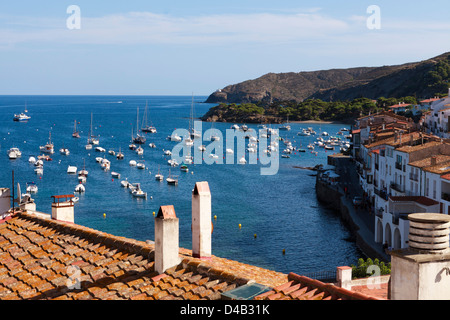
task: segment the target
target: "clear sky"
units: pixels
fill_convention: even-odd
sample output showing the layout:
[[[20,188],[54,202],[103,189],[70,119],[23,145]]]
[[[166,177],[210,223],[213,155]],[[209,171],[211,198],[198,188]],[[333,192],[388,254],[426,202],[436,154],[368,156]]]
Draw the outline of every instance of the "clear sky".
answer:
[[[328,0],[307,1],[297,0],[229,0],[225,1],[205,0],[127,0],[102,1],[98,0],[18,0],[0,2],[0,94],[70,94],[191,95],[208,95],[217,89],[273,72],[294,72],[353,67],[391,65],[428,59],[450,50],[450,0],[419,1],[351,0],[342,1]],[[367,26],[368,19],[373,23],[373,12],[366,12],[370,5],[377,5],[380,9],[379,29],[372,29]],[[71,4],[80,7],[79,20],[72,20],[73,16],[66,11]],[[67,28],[67,19],[80,22],[79,29]]]

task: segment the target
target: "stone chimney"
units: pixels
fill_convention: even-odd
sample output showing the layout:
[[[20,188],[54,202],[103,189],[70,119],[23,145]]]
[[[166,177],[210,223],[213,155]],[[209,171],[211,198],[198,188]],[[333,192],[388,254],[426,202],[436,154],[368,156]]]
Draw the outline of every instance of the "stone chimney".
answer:
[[[410,224],[409,235],[409,248],[391,251],[391,284],[390,295],[392,300],[446,300],[450,299],[450,260],[449,238],[450,216],[444,214],[430,213],[415,213],[408,216]]]
[[[179,220],[176,216],[173,204],[168,206],[161,206],[157,215],[155,218],[155,253],[154,257],[155,261],[154,267],[156,272],[160,274],[164,273],[168,269],[180,264],[179,251]]]
[[[434,166],[437,164],[437,157],[436,156],[432,156],[431,159],[431,165]]]
[[[58,195],[56,196],[52,196],[53,200],[52,206],[52,216],[51,214],[52,219],[65,222],[74,223],[74,204],[72,200],[74,197],[74,195]]]
[[[193,191],[192,192],[192,253],[195,258],[208,259],[211,257],[211,237],[212,231],[211,208],[211,194],[208,182],[197,182]]]

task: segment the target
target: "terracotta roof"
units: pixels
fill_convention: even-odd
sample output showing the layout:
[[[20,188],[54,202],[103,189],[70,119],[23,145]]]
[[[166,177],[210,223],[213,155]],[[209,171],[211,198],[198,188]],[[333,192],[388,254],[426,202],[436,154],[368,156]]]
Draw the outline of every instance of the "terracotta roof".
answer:
[[[431,99],[426,99],[419,102],[422,103],[428,103],[433,102],[441,99],[439,98],[429,98]]]
[[[450,180],[450,174],[446,174],[442,176],[441,177],[441,178],[446,180]]]
[[[290,273],[288,282],[256,297],[255,300],[382,300],[374,296],[370,296],[360,292],[351,291],[343,288],[337,287],[331,284],[326,284],[322,282],[292,273]]]
[[[179,252],[181,263],[160,275],[154,269],[154,244],[116,236],[78,225],[35,216],[23,212],[0,224],[0,300],[40,299],[77,300],[87,299],[112,300],[128,299],[137,300],[219,300],[223,293],[253,282],[275,289],[283,285],[291,287],[299,283],[307,295],[302,297],[336,299],[365,299],[370,297],[351,293],[331,285],[325,285],[309,278],[288,275],[273,271],[214,256],[207,260],[193,259],[191,250],[181,248]]]
[[[398,104],[390,106],[388,107],[394,109],[398,108],[407,107],[411,105],[412,104],[399,103],[401,104]]]
[[[431,164],[431,158],[433,157],[428,157],[421,160],[410,162],[408,165],[420,168],[424,168],[429,167],[433,164]],[[437,165],[438,164],[445,163],[450,161],[450,156],[446,155],[435,155]]]
[[[438,145],[442,144],[441,143],[440,141],[431,141],[430,142],[426,142],[423,144],[419,144],[414,146],[406,145],[398,148],[395,150],[402,152],[408,153],[424,149]]]

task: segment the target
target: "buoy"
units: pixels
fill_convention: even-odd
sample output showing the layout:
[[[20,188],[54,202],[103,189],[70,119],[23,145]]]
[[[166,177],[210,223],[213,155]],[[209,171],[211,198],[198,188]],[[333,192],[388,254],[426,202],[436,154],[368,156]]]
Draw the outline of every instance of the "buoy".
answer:
[[[285,255],[285,249],[282,250],[283,255]]]
[[[241,229],[241,224],[239,224],[239,229]]]
[[[214,219],[217,220],[217,216],[215,215],[214,214]]]
[[[254,235],[255,240],[257,237],[256,232]]]
[[[153,216],[155,216],[155,212],[153,212]]]
[[[106,218],[106,213],[103,213],[103,217]]]

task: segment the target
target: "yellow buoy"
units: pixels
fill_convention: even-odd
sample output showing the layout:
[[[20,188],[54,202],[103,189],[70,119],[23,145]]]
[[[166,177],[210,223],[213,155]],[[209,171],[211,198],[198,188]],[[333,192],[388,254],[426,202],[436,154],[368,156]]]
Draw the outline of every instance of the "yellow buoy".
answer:
[[[255,233],[254,236],[255,240],[257,237],[257,235]]]
[[[155,212],[153,212],[153,216],[155,216]]]
[[[282,250],[283,255],[285,255],[285,249]]]
[[[241,224],[239,224],[239,229],[241,229]]]
[[[215,215],[214,214],[214,219],[217,220],[217,216]]]
[[[106,218],[106,213],[103,213],[103,217]]]

